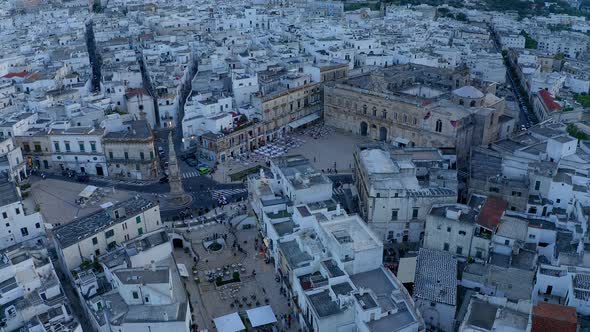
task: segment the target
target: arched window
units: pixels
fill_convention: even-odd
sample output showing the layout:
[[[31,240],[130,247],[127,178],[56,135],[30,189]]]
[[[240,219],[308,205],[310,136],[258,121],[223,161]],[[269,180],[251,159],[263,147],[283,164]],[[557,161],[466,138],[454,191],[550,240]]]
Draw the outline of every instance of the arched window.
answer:
[[[374,117],[378,116],[377,115],[377,108],[375,107],[373,107],[372,112]]]
[[[398,113],[396,112],[395,111],[393,116],[394,120],[398,121],[397,120],[398,118]]]
[[[417,125],[417,119],[415,116],[413,119],[413,125]]]
[[[436,125],[435,130],[437,132],[442,132],[442,122],[440,119],[436,121]]]
[[[470,103],[470,107],[475,107],[476,105],[476,103],[473,99]]]
[[[464,105],[464,103],[463,99],[460,99],[459,102],[460,105]]]
[[[382,118],[385,119],[387,118],[387,110],[385,109],[383,109],[382,114]]]
[[[366,115],[367,113],[367,109],[368,109],[367,105],[363,105],[363,114]]]
[[[404,114],[403,117],[403,122],[406,123],[407,123],[408,118],[406,114]]]

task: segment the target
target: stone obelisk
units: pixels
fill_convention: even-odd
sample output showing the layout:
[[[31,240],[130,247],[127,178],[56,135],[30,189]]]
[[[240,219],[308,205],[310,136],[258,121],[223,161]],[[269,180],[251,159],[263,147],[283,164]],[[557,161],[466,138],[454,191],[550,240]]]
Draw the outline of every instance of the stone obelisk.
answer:
[[[169,175],[170,195],[174,196],[175,195],[185,195],[182,185],[179,168],[172,137],[172,132],[170,132],[168,137],[169,145],[169,158],[168,163],[169,163],[168,167]]]
[[[170,190],[168,197],[163,203],[161,208],[164,210],[171,210],[186,207],[192,202],[192,196],[184,191],[181,180],[178,162],[175,151],[174,144],[172,137],[172,132],[170,132],[168,137],[169,145],[168,175]]]

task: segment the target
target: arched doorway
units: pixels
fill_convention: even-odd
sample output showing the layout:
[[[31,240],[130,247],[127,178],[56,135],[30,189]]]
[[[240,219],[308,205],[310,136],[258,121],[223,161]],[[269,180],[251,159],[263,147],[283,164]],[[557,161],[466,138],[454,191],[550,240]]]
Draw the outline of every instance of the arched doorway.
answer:
[[[386,141],[387,139],[387,128],[383,127],[380,127],[379,132],[379,141]]]
[[[367,136],[368,132],[368,125],[367,123],[363,121],[360,125],[360,132],[361,136]]]
[[[176,248],[182,248],[184,247],[183,242],[183,240],[179,238],[174,238],[172,241],[173,247]]]

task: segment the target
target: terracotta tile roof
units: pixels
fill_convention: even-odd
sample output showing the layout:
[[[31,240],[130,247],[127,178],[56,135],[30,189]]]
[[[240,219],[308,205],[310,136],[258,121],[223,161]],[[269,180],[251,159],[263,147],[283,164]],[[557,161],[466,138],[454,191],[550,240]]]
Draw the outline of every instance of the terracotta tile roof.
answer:
[[[551,111],[560,110],[562,106],[558,104],[555,100],[553,96],[547,90],[543,89],[538,92],[547,108]]]
[[[125,97],[129,99],[135,96],[144,95],[149,96],[149,93],[143,88],[131,88],[126,91]]]
[[[16,77],[23,78],[30,74],[29,73],[25,71],[21,71],[23,72],[14,72],[4,75],[3,78],[11,78]]]
[[[541,303],[533,308],[532,327],[532,332],[551,332],[555,331],[566,332],[576,332],[577,328],[577,320],[576,309],[573,307],[564,306],[560,305],[541,302]]]
[[[500,198],[496,197],[488,197],[485,202],[477,220],[477,223],[482,226],[492,230],[495,230],[499,224],[502,216],[508,205],[506,201]]]

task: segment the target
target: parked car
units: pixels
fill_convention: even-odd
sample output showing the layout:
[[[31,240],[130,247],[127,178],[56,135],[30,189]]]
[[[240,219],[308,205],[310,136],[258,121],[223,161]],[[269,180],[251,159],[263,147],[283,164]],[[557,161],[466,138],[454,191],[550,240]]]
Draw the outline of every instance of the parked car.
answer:
[[[199,167],[198,170],[200,174],[205,175],[210,173],[210,169],[207,167]]]
[[[159,179],[159,183],[165,183],[169,182],[169,180],[168,176],[164,176]]]

